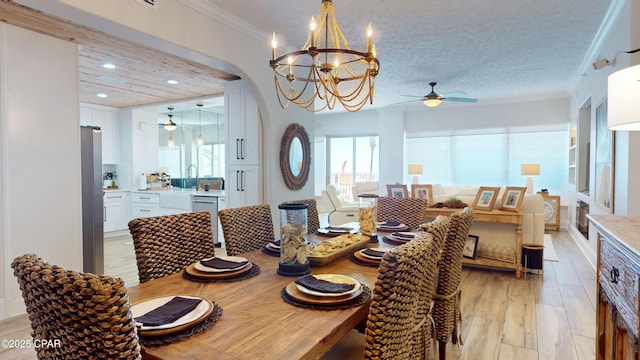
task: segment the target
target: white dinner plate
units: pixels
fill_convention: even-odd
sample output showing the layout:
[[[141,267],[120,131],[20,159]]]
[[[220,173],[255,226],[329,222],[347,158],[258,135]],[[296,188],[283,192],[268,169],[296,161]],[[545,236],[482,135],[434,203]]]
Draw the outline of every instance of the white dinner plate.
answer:
[[[362,249],[360,250],[359,251],[360,255],[366,258],[375,260],[379,260],[383,257],[381,256],[379,257],[368,255],[364,253],[363,252],[367,249]],[[388,251],[388,249],[378,248],[369,248],[372,250],[377,251],[384,252]]]
[[[360,290],[361,286],[360,282],[350,277],[344,275],[336,274],[318,274],[316,275],[312,275],[318,279],[338,283],[354,284],[355,286],[350,290],[345,292],[339,293],[325,293],[312,290],[298,284],[295,284],[298,290],[306,294],[323,297],[337,297],[341,296],[348,295],[357,291]]]
[[[200,299],[201,301],[196,308],[175,321],[171,323],[157,326],[141,326],[141,323],[136,322],[136,324],[142,331],[168,329],[184,325],[196,320],[207,313],[210,307],[210,303],[204,299],[198,297],[182,295],[178,296],[191,299]],[[164,305],[174,298],[176,296],[168,296],[166,297],[154,298],[132,306],[131,309],[134,319],[143,315],[159,307]]]
[[[386,222],[381,222],[377,224],[377,227],[383,229],[403,229],[407,228],[407,225],[402,223],[398,225],[394,226],[385,225]]]
[[[226,269],[218,269],[202,265],[200,261],[199,261],[194,264],[194,268],[199,271],[205,272],[218,273],[228,272],[235,271],[239,270],[247,266],[249,266],[250,262],[244,265],[239,266],[234,268]],[[216,257],[224,260],[236,262],[241,262],[248,261],[246,258],[237,256],[223,256],[221,255]],[[204,261],[208,260],[213,258],[209,258],[201,260]]]

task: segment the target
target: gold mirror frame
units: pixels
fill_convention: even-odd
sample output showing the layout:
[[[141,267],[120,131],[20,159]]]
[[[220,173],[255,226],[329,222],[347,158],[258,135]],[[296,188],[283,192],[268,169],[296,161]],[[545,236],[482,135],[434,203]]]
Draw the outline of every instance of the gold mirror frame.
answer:
[[[309,137],[305,129],[301,124],[293,123],[287,127],[281,140],[280,149],[280,165],[282,176],[287,187],[292,190],[300,190],[307,182],[310,169],[310,163],[311,159],[310,154],[311,149]],[[291,147],[295,138],[298,138],[302,146],[302,162],[299,173],[296,177],[291,170],[290,155]]]

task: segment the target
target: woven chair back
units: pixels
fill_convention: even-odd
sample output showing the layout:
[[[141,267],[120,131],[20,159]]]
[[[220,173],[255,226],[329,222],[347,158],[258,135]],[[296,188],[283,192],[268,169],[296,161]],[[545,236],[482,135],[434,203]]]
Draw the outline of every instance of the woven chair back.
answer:
[[[33,340],[50,340],[51,344],[35,347],[38,359],[141,359],[141,351],[130,307],[126,287],[122,279],[72,271],[48,263],[33,253],[15,258],[11,265],[17,278],[31,323]]]
[[[268,204],[262,204],[235,208],[223,209],[218,212],[219,217],[224,236],[224,241],[227,254],[233,256],[260,249],[269,242],[275,240],[271,209]]]
[[[416,229],[420,224],[424,223],[426,216],[427,218],[428,201],[424,199],[414,198],[403,198],[381,197],[378,200],[377,221],[398,221],[407,225],[412,229]]]
[[[440,253],[444,247],[446,241],[446,237],[447,231],[449,227],[449,217],[445,216],[439,215],[432,221],[419,225],[418,232],[426,232],[432,235],[435,243],[436,248],[438,253]]]
[[[420,315],[424,311],[419,311],[425,294],[432,285],[427,284],[426,274],[431,267],[435,267],[435,255],[430,253],[433,242],[430,234],[424,233],[419,240],[409,242],[386,252],[380,264],[366,324],[364,353],[365,359],[424,359],[426,352],[425,325],[429,322],[425,317]]]
[[[460,317],[460,312],[458,298],[455,294],[459,291],[462,271],[462,255],[466,239],[473,220],[473,208],[467,207],[461,211],[453,213],[450,217],[443,253],[438,265],[438,279],[436,291],[437,296],[434,306],[434,318],[436,326],[436,333],[438,341],[448,342],[448,338],[452,335],[456,327],[456,322]]]
[[[315,199],[303,199],[301,200],[297,200],[284,202],[284,204],[308,204],[309,206],[307,210],[307,225],[308,229],[307,233],[312,234],[316,232],[320,227],[319,214],[318,216],[317,204]]]
[[[154,279],[159,278],[179,272],[191,264],[202,259],[215,256],[214,249],[214,242],[211,224],[211,213],[207,211],[143,218],[137,218],[130,221],[128,225],[133,240],[138,270],[139,279],[141,283]]]

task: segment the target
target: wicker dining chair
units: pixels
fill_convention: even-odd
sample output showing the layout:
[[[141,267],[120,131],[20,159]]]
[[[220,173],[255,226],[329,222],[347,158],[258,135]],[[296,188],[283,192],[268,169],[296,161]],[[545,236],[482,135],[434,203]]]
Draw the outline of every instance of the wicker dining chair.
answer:
[[[226,251],[228,255],[233,256],[260,249],[269,242],[274,241],[275,237],[274,235],[272,215],[270,206],[266,204],[224,209],[218,211],[220,222],[223,232]]]
[[[126,288],[123,279],[86,273],[80,273],[49,264],[35,254],[26,254],[15,258],[11,265],[17,278],[31,323],[33,340],[46,340],[52,342],[46,346],[34,346],[38,359],[142,359],[141,352]]]
[[[414,198],[396,198],[383,196],[378,199],[377,221],[398,221],[409,226],[412,229],[416,229],[420,224],[424,223],[426,216],[427,218],[428,201],[424,199]]]
[[[460,211],[451,214],[445,244],[438,266],[438,275],[433,313],[440,359],[446,359],[446,345],[450,338],[454,344],[461,340],[458,333],[458,325],[462,319],[460,307],[461,291],[462,256],[465,243],[473,218],[474,212],[472,208],[467,207]]]
[[[284,204],[308,204],[309,206],[307,210],[307,224],[308,234],[312,234],[316,232],[320,227],[319,214],[318,216],[317,204],[315,199],[304,199],[300,200],[296,200],[284,202]]]
[[[426,315],[419,311],[426,292],[430,292],[434,285],[427,283],[427,273],[435,270],[436,264],[435,251],[431,234],[424,233],[419,240],[409,242],[390,250],[385,253],[379,266],[378,273],[374,288],[366,324],[364,352],[365,359],[425,359],[428,352],[427,329],[431,328],[431,322]]]
[[[414,345],[421,349],[423,353],[427,354],[431,348],[431,343],[433,339],[435,343],[435,327],[432,312],[434,304],[433,296],[435,292],[435,287],[438,271],[438,262],[441,257],[441,253],[445,243],[447,230],[449,226],[449,217],[445,216],[437,216],[434,220],[420,225],[413,241],[424,241],[424,239],[432,239],[425,254],[429,261],[427,266],[428,270],[424,272],[424,281],[426,285],[420,293],[420,301],[418,309],[418,314],[419,318],[427,318],[429,321],[424,326],[422,337],[417,339]]]
[[[140,283],[173,274],[182,271],[191,264],[202,259],[215,256],[213,236],[211,222],[211,213],[207,211],[195,212],[133,219],[128,224],[129,229],[132,236],[138,269]]]

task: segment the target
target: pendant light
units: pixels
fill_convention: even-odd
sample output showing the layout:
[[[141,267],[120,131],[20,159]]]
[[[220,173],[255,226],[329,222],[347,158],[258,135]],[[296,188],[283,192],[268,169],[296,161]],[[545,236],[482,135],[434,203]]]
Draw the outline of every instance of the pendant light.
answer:
[[[203,145],[204,143],[204,141],[201,132],[202,128],[201,113],[201,109],[203,105],[204,104],[197,104],[198,108],[199,118],[199,135],[197,139],[197,145],[198,147]]]

